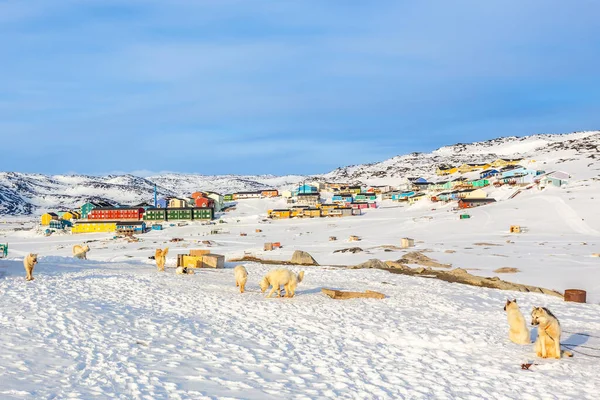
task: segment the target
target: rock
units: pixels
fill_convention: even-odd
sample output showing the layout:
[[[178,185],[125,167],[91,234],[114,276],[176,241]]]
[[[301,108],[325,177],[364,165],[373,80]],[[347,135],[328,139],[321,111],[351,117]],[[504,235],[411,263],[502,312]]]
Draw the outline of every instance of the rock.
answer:
[[[406,265],[398,263],[394,261],[386,261],[385,264],[386,264],[388,268],[395,269],[407,270],[411,270],[411,268]]]
[[[297,250],[293,253],[293,254],[292,258],[290,262],[293,264],[304,265],[310,265],[317,266],[319,265],[313,257],[308,253],[303,251]]]
[[[334,251],[334,253],[347,253],[347,252],[355,254],[356,253],[363,252],[363,249],[359,247],[350,247],[352,248],[339,249]]]
[[[492,272],[497,273],[516,273],[521,271],[516,268],[512,267],[504,267],[497,269]]]
[[[445,253],[450,254],[456,253],[456,251],[454,250],[445,250]]]
[[[413,271],[418,274],[421,274],[427,270],[423,267],[420,267],[413,270]]]
[[[403,264],[415,264],[424,266],[428,267],[441,268],[451,268],[451,264],[443,264],[436,261],[424,255],[420,252],[410,252],[406,254],[399,260],[396,262]]]
[[[389,268],[387,264],[378,259],[371,259],[367,261],[358,265],[352,267],[352,269],[387,269]]]

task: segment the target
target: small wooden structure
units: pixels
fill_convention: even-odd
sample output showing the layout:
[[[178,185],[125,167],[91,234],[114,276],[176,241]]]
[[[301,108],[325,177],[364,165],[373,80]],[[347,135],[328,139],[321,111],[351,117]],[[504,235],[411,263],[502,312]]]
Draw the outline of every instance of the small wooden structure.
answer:
[[[240,236],[244,237],[247,236],[247,233],[240,233]]]
[[[328,296],[333,299],[341,299],[364,298],[368,298],[383,299],[387,296],[381,293],[368,290],[365,292],[357,292],[343,291],[323,288],[322,287],[321,291]]]
[[[255,231],[256,233],[260,233],[263,231],[260,229],[256,229]]]
[[[510,228],[510,233],[521,233],[522,231],[521,226],[519,225],[511,225]]]
[[[401,247],[404,248],[414,247],[414,239],[410,238],[402,238],[401,241]]]
[[[202,267],[207,268],[224,268],[225,257],[222,255],[214,254],[210,253],[212,254],[207,254],[202,257]]]
[[[199,256],[183,255],[182,258],[181,265],[177,265],[180,266],[190,268],[201,268],[203,263],[203,256]]]
[[[564,295],[564,301],[582,303],[586,303],[586,291],[577,289],[566,289]]]
[[[337,239],[337,237],[335,236],[330,236],[329,239],[329,241],[336,241]]]
[[[468,214],[461,214],[460,217],[461,221],[463,219],[470,219],[470,215]]]
[[[281,243],[279,242],[269,242],[264,244],[264,251],[271,251],[281,247]]]
[[[352,235],[351,237],[350,235],[349,241],[360,241],[360,238],[358,236]]]
[[[189,254],[192,256],[202,256],[208,254],[212,253],[211,252],[210,250],[193,249],[189,251]]]

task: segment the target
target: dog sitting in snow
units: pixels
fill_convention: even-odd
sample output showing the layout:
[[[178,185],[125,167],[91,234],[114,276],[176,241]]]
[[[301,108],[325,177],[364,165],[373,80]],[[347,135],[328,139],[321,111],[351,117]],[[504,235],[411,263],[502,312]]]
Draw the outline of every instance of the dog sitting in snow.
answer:
[[[162,272],[165,269],[166,257],[168,253],[169,248],[167,246],[164,250],[158,249],[156,249],[155,254],[155,259],[158,270]]]
[[[534,307],[531,314],[532,320],[531,324],[538,327],[538,336],[534,346],[537,356],[543,358],[553,358],[560,359],[563,354],[568,357],[572,357],[572,353],[565,351],[561,352],[560,346],[561,328],[558,320],[546,307]]]
[[[234,274],[236,283],[236,287],[240,287],[240,293],[244,293],[246,282],[247,284],[248,275],[247,271],[243,265],[239,265],[234,268]]]
[[[90,250],[90,249],[88,245],[75,245],[72,250],[73,256],[77,258],[87,260],[87,254]]]
[[[518,306],[516,299],[507,301],[503,309],[506,311],[509,325],[509,339],[516,344],[530,344],[531,342],[529,329],[527,327],[525,319]]]
[[[176,274],[194,274],[194,272],[191,268],[185,267],[179,266],[181,267],[177,267],[176,272]]]
[[[24,259],[24,265],[26,272],[26,281],[30,281],[34,280],[33,276],[33,272],[34,268],[38,261],[37,258],[37,254],[29,253]]]
[[[272,285],[272,289],[267,297],[271,297],[276,290],[279,298],[280,296],[280,286],[283,285],[286,292],[285,297],[294,297],[297,285],[303,280],[304,275],[304,271],[302,271],[297,275],[287,269],[275,269],[266,274],[259,284],[262,294]]]

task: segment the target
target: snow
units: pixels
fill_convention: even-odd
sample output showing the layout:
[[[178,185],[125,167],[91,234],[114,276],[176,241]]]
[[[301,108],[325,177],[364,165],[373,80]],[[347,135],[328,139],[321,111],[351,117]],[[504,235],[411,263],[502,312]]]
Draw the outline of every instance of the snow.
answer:
[[[502,309],[506,297],[517,298],[526,317],[532,306],[547,306],[558,316],[565,331],[562,342],[600,348],[600,283],[596,277],[600,259],[591,257],[591,252],[600,252],[600,217],[591,206],[597,184],[569,189],[527,190],[514,199],[470,210],[471,220],[460,220],[451,207],[423,202],[407,208],[388,201],[358,217],[263,222],[265,210],[282,205],[280,199],[244,200],[222,218],[226,223],[208,226],[195,223],[140,235],[139,243],[128,243],[105,234],[41,236],[34,230],[14,231],[34,225],[17,217],[0,224],[0,242],[10,242],[9,260],[0,260],[0,369],[2,398],[241,398],[246,399],[299,398],[596,398],[600,380],[596,373],[596,359],[580,354],[559,361],[536,359],[532,346],[518,346],[508,341],[506,317]],[[580,288],[588,291],[588,304],[567,303],[550,296],[501,291],[391,274],[385,271],[342,269],[336,265],[355,265],[372,258],[398,260],[406,251],[385,251],[382,245],[397,245],[402,236],[414,237],[416,249],[439,261],[491,276],[496,268],[510,266],[522,271],[501,278],[555,289]],[[297,248],[311,253],[322,266],[302,268],[307,272],[293,299],[265,299],[257,284],[270,267],[246,262],[249,278],[246,294],[240,294],[235,286],[231,261],[224,270],[197,270],[195,275],[183,276],[174,274],[175,254],[188,252],[190,248],[205,248],[200,241],[213,240],[212,251],[230,258],[248,253],[266,258],[286,260]],[[387,299],[331,300],[319,291],[324,287],[346,290],[385,292]],[[34,282],[25,282],[21,258],[28,252],[40,253]],[[150,257],[157,247],[170,247],[166,273],[158,273]],[[72,245],[92,239],[88,262],[69,257]],[[523,224],[529,230],[521,235],[508,234],[509,224]],[[280,241],[284,248],[264,253],[263,242]],[[363,253],[332,253],[337,249],[360,246]],[[532,371],[522,371],[520,364],[535,361]],[[347,242],[349,235],[361,236],[361,242]],[[184,242],[168,243],[171,237],[184,237]],[[223,233],[210,235],[209,231],[219,227]],[[328,236],[337,236],[339,241],[329,242]],[[581,347],[582,352],[600,353]]]

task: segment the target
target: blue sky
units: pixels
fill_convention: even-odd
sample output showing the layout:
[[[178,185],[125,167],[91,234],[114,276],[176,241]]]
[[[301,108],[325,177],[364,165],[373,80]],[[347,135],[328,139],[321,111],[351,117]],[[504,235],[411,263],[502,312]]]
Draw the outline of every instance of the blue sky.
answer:
[[[560,133],[600,128],[600,35],[597,31],[600,2],[593,0],[563,1],[445,1],[364,1],[342,0],[252,1],[124,0],[0,1],[0,105],[1,171],[99,174],[116,171],[170,171],[209,174],[306,174],[326,172],[341,165],[371,162],[414,151],[428,151],[447,144],[534,133]]]

